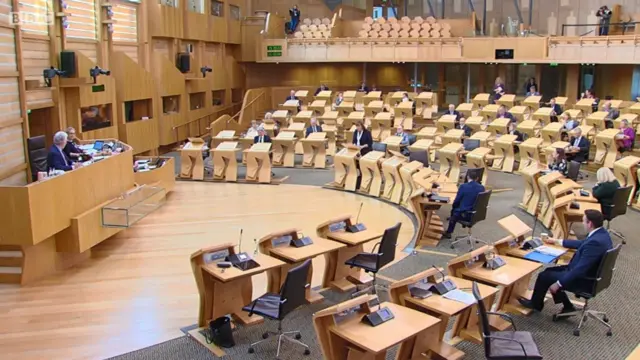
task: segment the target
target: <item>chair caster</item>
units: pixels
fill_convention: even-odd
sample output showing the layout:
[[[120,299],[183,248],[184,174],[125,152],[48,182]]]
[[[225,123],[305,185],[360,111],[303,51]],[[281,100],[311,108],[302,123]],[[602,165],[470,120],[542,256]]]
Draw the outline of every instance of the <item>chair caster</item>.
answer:
[[[559,318],[555,313],[552,317],[552,321],[555,322],[559,321]]]
[[[300,335],[299,333],[295,335],[295,339],[298,340],[300,340],[302,338],[301,333]]]
[[[262,334],[262,338],[265,339],[267,339],[269,337],[269,333],[266,332]]]
[[[248,352],[249,354],[253,354],[255,351],[253,347],[249,347]]]
[[[609,318],[605,316],[602,320],[607,323],[609,322]]]
[[[310,353],[311,353],[309,349],[305,349],[303,354],[306,356],[306,355],[310,355]]]
[[[609,330],[608,332],[607,330],[606,336],[612,337],[611,336],[613,335],[611,330]]]
[[[451,249],[455,249],[455,246],[453,245],[450,246]]]
[[[576,336],[580,336],[580,331],[579,329],[576,329],[573,331],[573,335]]]

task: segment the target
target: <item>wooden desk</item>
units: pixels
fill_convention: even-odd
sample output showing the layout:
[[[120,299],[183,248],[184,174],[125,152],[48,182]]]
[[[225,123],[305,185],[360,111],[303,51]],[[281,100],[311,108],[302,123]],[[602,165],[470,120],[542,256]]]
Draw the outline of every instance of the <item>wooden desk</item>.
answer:
[[[537,164],[533,164],[519,172],[524,181],[525,185],[522,202],[518,205],[531,215],[536,216],[538,212],[538,206],[540,202],[541,194],[539,179],[542,173],[547,168]]]
[[[478,344],[482,344],[482,338],[476,304],[469,305],[449,299],[435,293],[426,299],[420,299],[412,297],[409,290],[409,286],[424,281],[436,283],[441,276],[439,271],[432,267],[424,271],[393,283],[389,287],[391,301],[400,305],[435,316],[441,320],[439,340],[443,341],[446,330],[451,318],[456,317],[453,327],[449,344],[454,345],[463,340],[468,340]],[[495,295],[499,290],[494,287],[478,283],[481,298],[486,308],[490,309],[494,301]],[[451,276],[446,277],[455,283],[457,288],[466,291],[471,291],[473,281]],[[450,347],[451,354],[446,358],[461,358],[465,354],[456,348]]]
[[[599,203],[593,201],[589,198],[583,199],[573,193],[570,193],[556,198],[553,204],[553,216],[555,220],[551,229],[554,237],[566,239],[570,238],[571,234],[570,223],[581,222],[586,210],[594,210],[601,211],[601,207]],[[570,208],[570,204],[573,201],[578,202],[579,208],[575,209]]]
[[[298,112],[299,107],[300,105],[300,101],[298,100],[286,100],[285,103],[280,106],[283,110],[285,110],[289,112],[293,115],[295,116]]]
[[[540,148],[543,143],[543,140],[539,138],[529,138],[523,142],[518,145],[520,152],[520,161],[518,170],[520,173],[531,166],[537,166],[541,164],[540,153]]]
[[[301,123],[296,123],[294,122],[290,124],[290,125],[286,130],[287,132],[291,132],[295,133],[295,137],[298,139],[304,139],[306,134],[306,129],[305,124]],[[295,154],[301,155],[304,153],[302,143],[301,141],[297,141],[295,145]]]
[[[314,115],[318,115],[326,113],[325,112],[327,101],[325,100],[315,100],[307,107],[309,110],[314,112]]]
[[[246,164],[247,160],[246,158],[247,154],[247,150],[251,148],[253,146],[254,142],[254,137],[252,136],[245,135],[245,137],[242,137],[238,139],[237,140],[242,150],[242,164]],[[273,137],[269,136],[273,139]]]
[[[488,160],[488,156],[492,153],[492,149],[484,147],[479,147],[470,152],[466,156],[467,164],[468,168],[482,168],[484,169],[482,178],[480,182],[486,186],[487,184],[489,169],[487,164]]]
[[[181,157],[181,168],[180,177],[196,180],[204,180],[204,172],[203,151],[205,144],[203,140],[199,138],[190,138],[188,143],[187,143],[180,149]]]
[[[407,101],[405,102],[400,102],[394,109],[394,117],[397,119],[404,119],[402,125],[405,130],[413,130],[413,101]]]
[[[383,141],[391,135],[392,115],[388,112],[378,112],[371,121],[372,135],[374,141]]]
[[[362,318],[368,313],[378,309],[378,305],[367,305],[371,301],[377,301],[375,296],[365,295],[319,311],[314,316],[314,325],[323,353],[324,358],[330,360],[346,360],[350,359],[369,360],[385,359],[387,351],[400,343],[395,359],[419,359],[423,353],[440,353],[440,343],[437,339],[441,320],[431,316],[393,303],[384,302],[379,306],[388,308],[394,315],[393,319],[375,327],[362,323]],[[339,316],[347,310],[349,315]]]
[[[399,156],[393,156],[382,162],[382,171],[384,179],[384,188],[381,197],[397,204],[400,204],[402,198],[403,188],[402,179],[400,173],[400,168],[408,161],[405,157]]]
[[[387,152],[389,153],[392,151],[399,153],[401,152],[401,147],[404,145],[401,145],[402,137],[394,135],[386,138],[381,142],[387,145]]]
[[[428,139],[420,139],[413,143],[414,144],[409,145],[409,149],[411,152],[420,151],[426,151],[429,157],[429,161],[432,162],[435,160],[435,149],[432,147],[435,141],[436,140]]]
[[[514,106],[510,108],[509,108],[508,112],[512,114],[519,126],[520,124],[526,121],[529,121],[531,113],[531,109],[527,106],[523,106],[519,105],[520,106]],[[537,120],[533,122],[537,123]]]
[[[384,160],[386,155],[384,152],[376,151],[371,151],[361,158],[359,163],[361,174],[361,178],[360,191],[365,192],[374,197],[379,197],[382,189],[382,178],[381,165]]]
[[[263,183],[270,183],[272,170],[270,157],[271,143],[258,143],[253,145],[250,149],[243,151],[246,155],[247,161],[246,179],[247,181]]]
[[[502,105],[509,109],[515,106],[516,98],[515,94],[505,94],[500,97],[501,98],[494,101],[498,105]]]
[[[348,116],[351,112],[355,111],[355,106],[354,102],[343,100],[340,104],[336,106],[335,110],[338,111],[338,116],[344,118]]]
[[[501,256],[507,264],[495,270],[484,268],[482,265],[486,259],[486,253],[490,251],[490,246],[484,246],[475,250],[451,260],[448,264],[449,273],[454,276],[476,281],[493,286],[501,286],[502,288],[496,304],[497,311],[504,311],[516,314],[528,315],[533,311],[523,307],[518,302],[519,297],[530,299],[532,291],[528,290],[531,277],[533,273],[542,267],[542,264],[508,256]],[[497,320],[491,325],[500,330],[507,328],[511,324]]]
[[[606,130],[606,125],[605,120],[608,120],[608,112],[602,111],[598,111],[590,114],[585,118],[585,125],[591,126],[595,129],[596,133]]]
[[[538,182],[541,193],[542,205],[538,214],[538,218],[542,221],[545,227],[550,228],[553,215],[551,210],[554,198],[553,194],[551,193],[551,189],[555,186],[561,184],[560,180],[565,178],[563,174],[556,171],[554,171],[539,177]]]
[[[472,103],[461,103],[456,107],[456,111],[457,111],[462,114],[462,116],[466,118],[467,120],[472,117],[473,117],[474,113],[477,109],[477,107]]]
[[[283,130],[272,140],[273,146],[273,164],[277,166],[291,167],[295,167],[295,148],[297,140],[295,133],[287,130]]]
[[[456,183],[450,182],[449,179],[429,168],[423,168],[414,175],[414,182],[420,185],[421,189],[416,190],[410,200],[418,222],[418,232],[417,236],[416,247],[425,246],[435,247],[439,242],[444,231],[443,223],[436,213],[442,206],[450,204],[454,201],[458,189]],[[440,184],[441,188],[438,192],[438,195],[449,198],[448,203],[434,202],[422,195],[431,191],[431,187],[434,182]]]
[[[214,172],[213,176],[215,180],[223,180],[233,182],[237,181],[237,165],[236,152],[240,151],[237,142],[223,142],[214,149],[210,150],[213,152],[213,160]]]
[[[436,134],[442,136],[448,132],[449,131],[455,129],[455,125],[456,117],[455,115],[442,115],[436,122]]]
[[[303,167],[311,167],[324,169],[326,166],[326,133],[322,132],[317,133],[312,133],[306,138],[299,140],[302,144],[304,153],[303,160]]]
[[[543,127],[551,123],[551,118],[553,110],[553,108],[549,107],[541,107],[533,112],[531,119],[540,122],[541,126]],[[555,114],[558,116],[561,114]]]
[[[592,113],[593,109],[592,107],[594,100],[595,99],[581,99],[573,106],[575,110],[577,110],[581,111],[583,116],[585,117]]]
[[[267,271],[268,278],[267,291],[273,293],[279,293],[289,270],[299,265],[308,259],[311,259],[317,256],[334,252],[345,245],[337,242],[321,238],[311,237],[313,242],[312,244],[301,247],[296,247],[291,244],[291,240],[301,239],[303,236],[299,229],[286,229],[286,230],[275,232],[262,237],[258,242],[258,246],[261,253],[272,256],[285,262],[283,266],[271,269]],[[325,298],[309,286],[306,290],[306,298],[311,304],[321,301]],[[312,263],[308,275],[308,284],[311,284],[313,269]]]
[[[423,163],[418,161],[411,161],[411,162],[403,164],[400,169],[400,176],[402,180],[403,189],[401,195],[400,204],[409,207],[409,201],[414,192],[420,187],[413,181],[413,175],[425,166]]]
[[[519,123],[517,127],[517,130],[522,133],[525,137],[532,138],[538,137],[540,132],[541,127],[539,122],[537,121],[531,120],[527,120]]]
[[[531,109],[532,111],[536,111],[540,106],[542,96],[528,96],[523,100],[522,104],[527,107]]]
[[[556,142],[561,140],[561,134],[564,124],[557,122],[551,123],[542,128],[541,134],[543,142],[541,146],[545,148]]]
[[[481,108],[489,104],[490,98],[490,94],[486,93],[481,93],[477,95],[472,99],[472,103],[478,107]]]
[[[353,102],[355,103],[356,95],[357,92],[352,90],[348,90],[343,92],[343,97],[346,101]]]
[[[234,245],[227,243],[199,250],[191,255],[190,262],[198,289],[200,300],[198,322],[199,327],[208,326],[208,321],[230,314],[234,320],[246,325],[253,325],[263,322],[263,317],[256,315],[249,317],[247,313],[242,311],[242,307],[251,303],[253,290],[251,277],[271,269],[277,268],[284,265],[282,261],[266,255],[258,255],[253,258],[260,265],[253,269],[243,271],[234,267],[226,269],[218,268],[215,263],[223,260],[226,254],[235,254]]]
[[[490,143],[493,139],[493,135],[489,132],[483,131],[478,131],[474,133],[473,134],[470,138],[471,139],[480,141],[480,146],[483,147],[491,147]],[[464,124],[468,124],[468,121]]]
[[[493,104],[483,106],[480,110],[480,115],[484,117],[487,122],[490,123],[496,119],[497,118],[497,114],[499,107],[499,105]]]
[[[638,177],[637,174],[638,165],[640,162],[640,158],[632,155],[628,155],[614,162],[613,171],[620,184],[621,188],[622,187],[632,186],[632,190],[629,198],[628,203],[630,205],[634,199],[634,195],[636,191],[636,186]]]
[[[370,92],[363,96],[363,100],[365,107],[371,102],[373,101],[377,101],[381,99],[382,93],[381,91],[370,91]]]
[[[324,100],[328,102],[332,101],[331,100],[332,92],[328,90],[324,91],[322,91],[315,95],[315,100]]]
[[[224,130],[219,132],[216,136],[212,137],[211,142],[211,148],[214,149],[223,142],[237,140],[237,137],[235,135],[235,131],[233,130]]]
[[[300,112],[293,116],[293,122],[296,123],[301,123],[305,124],[305,128],[310,126],[310,121],[313,116],[314,116],[314,112],[309,110],[303,110],[305,111],[300,111]]]
[[[358,122],[362,122],[364,124],[365,117],[364,112],[360,111],[353,111],[345,118],[343,120],[342,126],[345,133],[344,141],[349,144],[353,138],[353,133],[355,132],[356,128],[355,124]]]
[[[335,155],[337,147],[336,141],[338,129],[337,126],[338,113],[335,111],[327,111],[319,118],[323,123],[323,131],[327,133],[328,145],[327,154],[332,156]]]
[[[513,172],[515,159],[514,144],[517,138],[517,135],[502,135],[494,141],[494,147],[495,155],[494,160],[492,166],[493,169],[500,170],[504,172]]]
[[[618,159],[619,155],[618,148],[615,139],[618,134],[620,134],[620,129],[608,129],[599,132],[596,136],[596,152],[594,162],[609,168],[613,168],[614,162]]]
[[[133,161],[144,160],[152,161],[159,160],[163,160],[164,162],[161,166],[145,171],[138,171],[134,173],[135,184],[144,185],[156,186],[164,188],[167,193],[174,190],[176,180],[175,171],[175,159],[170,156],[135,156]]]
[[[458,181],[460,174],[460,161],[459,154],[463,149],[463,145],[459,143],[450,143],[438,150],[439,156],[440,167],[439,172],[453,181],[456,182]]]
[[[327,262],[325,266],[325,270],[322,288],[332,287],[342,292],[346,292],[355,289],[356,284],[365,284],[370,282],[374,279],[362,269],[345,265],[345,262],[360,253],[364,251],[363,245],[368,242],[380,239],[383,235],[384,231],[368,228],[363,231],[352,233],[345,231],[349,226],[356,224],[350,215],[342,215],[320,224],[317,228],[317,236],[330,239],[346,245],[331,253],[326,256]]]
[[[373,119],[377,114],[382,113],[383,109],[384,109],[384,105],[383,101],[379,100],[373,100],[365,104],[364,109],[365,113],[365,117],[369,119]]]
[[[442,146],[444,146],[451,143],[456,143],[458,144],[462,142],[462,139],[464,135],[464,130],[458,129],[451,129],[446,132],[442,137]]]
[[[356,191],[357,175],[357,167],[356,160],[360,155],[359,149],[350,147],[345,147],[334,156],[334,185],[341,187],[349,191]]]
[[[277,110],[273,112],[272,117],[273,120],[279,122],[279,123],[282,129],[289,125],[289,112],[286,110]]]
[[[498,138],[500,136],[508,134],[508,128],[510,121],[510,119],[506,118],[497,118],[489,123],[487,130],[494,135],[494,137]]]
[[[309,93],[309,91],[305,90],[298,90],[297,92],[296,90],[295,96],[300,99],[301,102],[304,103],[308,101]]]

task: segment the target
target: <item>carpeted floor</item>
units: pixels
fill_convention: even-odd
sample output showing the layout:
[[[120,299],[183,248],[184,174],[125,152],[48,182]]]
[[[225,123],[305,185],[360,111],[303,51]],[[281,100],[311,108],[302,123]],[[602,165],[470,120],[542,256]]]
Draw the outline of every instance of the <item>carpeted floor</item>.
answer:
[[[637,346],[640,339],[640,324],[637,320],[637,298],[640,288],[640,261],[640,242],[634,234],[640,221],[640,213],[630,209],[626,216],[616,219],[612,226],[627,235],[628,244],[624,246],[618,261],[612,285],[591,302],[591,308],[607,312],[613,327],[613,337],[605,337],[605,328],[591,320],[584,326],[580,338],[571,334],[577,320],[571,319],[557,323],[551,321],[552,314],[559,309],[552,304],[546,306],[543,312],[526,317],[516,316],[515,320],[518,330],[531,331],[545,359],[567,359],[622,360]],[[508,235],[495,221],[513,213],[530,226],[534,225],[533,218],[517,207],[523,195],[522,181],[520,176],[491,171],[489,175],[489,186],[494,189],[512,188],[514,190],[494,193],[491,198],[488,218],[474,227],[473,232],[476,237],[491,242]],[[301,348],[286,343],[280,359],[321,359],[322,355],[318,346],[310,317],[319,310],[347,299],[349,294],[340,294],[329,290],[324,292],[325,301],[300,308],[284,322],[284,328],[301,330],[303,340],[311,347],[311,356],[303,357]],[[467,252],[467,244],[459,244],[453,251],[444,240],[437,248],[421,249],[401,261],[385,269],[380,273],[386,278],[398,280],[423,270],[433,265],[444,266],[455,254]],[[209,351],[187,336],[183,337],[114,358],[118,360],[143,360],[148,359],[161,360],[178,359],[201,360],[215,358]],[[267,321],[264,325],[246,328],[241,326],[234,332],[236,347],[225,350],[230,359],[266,359],[275,357],[275,343],[271,342],[257,347],[257,354],[247,354],[248,344],[262,338],[261,334],[268,329],[275,330],[277,323]],[[286,184],[323,185],[333,179],[332,170],[284,169],[277,168],[273,170],[277,177],[289,176]],[[467,359],[484,359],[484,348],[480,345],[464,342],[457,346],[467,354]],[[585,234],[580,224],[575,224],[573,229],[579,237]],[[444,206],[439,215],[444,219],[450,209]],[[593,179],[593,174],[584,186],[590,189]],[[541,225],[537,224],[536,233],[545,231]],[[391,351],[386,358],[394,358]],[[462,229],[458,228],[456,233],[462,233]]]

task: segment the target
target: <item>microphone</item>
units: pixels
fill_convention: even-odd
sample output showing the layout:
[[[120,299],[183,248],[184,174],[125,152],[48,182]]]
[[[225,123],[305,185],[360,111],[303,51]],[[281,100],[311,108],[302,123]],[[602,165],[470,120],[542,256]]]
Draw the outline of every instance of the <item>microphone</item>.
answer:
[[[441,275],[442,276],[442,280],[445,280],[445,276],[446,277],[444,273],[437,267],[434,265],[431,266],[438,271]]]
[[[347,229],[347,232],[355,233],[366,230],[366,228],[364,224],[357,222],[359,221],[359,217],[363,206],[363,202],[362,201],[357,215],[356,221],[354,225],[350,225]]]
[[[449,292],[457,288],[456,284],[450,279],[446,279],[445,275],[439,268],[434,265],[431,266],[436,269],[442,276],[442,282],[435,282],[435,284],[431,286],[429,290],[438,294],[439,295],[444,295]]]
[[[243,229],[241,229],[238,244],[238,253],[227,256],[226,262],[227,261],[231,263],[235,266],[248,262],[251,258],[249,256],[246,252],[241,252],[241,248]]]
[[[240,232],[238,244],[238,251],[241,252],[241,246],[242,240],[243,230],[241,227]]]

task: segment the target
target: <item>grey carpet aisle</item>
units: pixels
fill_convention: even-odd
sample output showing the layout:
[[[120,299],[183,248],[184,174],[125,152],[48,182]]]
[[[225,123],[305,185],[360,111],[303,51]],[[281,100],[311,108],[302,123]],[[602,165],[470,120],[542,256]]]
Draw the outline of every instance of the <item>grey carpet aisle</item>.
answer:
[[[637,235],[640,213],[630,209],[624,217],[615,220],[612,226],[628,236],[628,244],[622,249],[612,286],[592,301],[592,308],[607,312],[613,327],[613,337],[605,337],[605,329],[593,320],[588,321],[578,338],[571,334],[577,320],[573,319],[557,323],[551,322],[551,316],[558,308],[550,304],[540,313],[535,313],[527,317],[515,316],[515,321],[519,330],[531,331],[546,359],[573,359],[618,360],[623,359],[637,346],[640,339],[640,324],[637,320],[637,299],[640,288],[640,239]],[[488,218],[474,227],[473,232],[476,237],[490,242],[508,235],[495,221],[512,213],[533,228],[533,218],[517,207],[523,195],[522,179],[517,175],[491,171],[489,175],[489,186],[495,189],[513,188],[513,191],[494,193],[491,198]],[[302,340],[311,346],[312,354],[305,358],[299,348],[288,344],[284,345],[282,359],[322,359],[311,320],[312,314],[319,310],[347,299],[349,294],[341,294],[328,290],[323,293],[325,300],[320,303],[301,307],[284,322],[285,329],[296,329],[302,332]],[[435,248],[423,248],[426,252],[419,251],[380,272],[386,277],[397,280],[412,275],[433,265],[444,267],[454,254],[467,252],[467,244],[459,244],[453,251],[445,240]],[[209,351],[188,337],[184,336],[167,342],[119,356],[114,360],[177,360],[181,359],[200,360],[215,358]],[[275,329],[276,322],[267,321],[262,325],[246,328],[240,326],[234,334],[237,346],[232,349],[225,350],[231,359],[266,359],[275,357],[275,344],[271,343],[257,348],[258,354],[247,354],[248,344],[261,338],[261,334],[267,329]],[[273,169],[277,176],[289,176],[286,184],[323,185],[332,180],[333,174],[332,170]],[[457,346],[467,354],[466,359],[484,359],[483,346],[464,342]],[[580,224],[574,224],[573,230],[580,236],[585,234]],[[449,207],[443,207],[438,214],[445,220],[448,214]],[[591,188],[594,178],[592,174],[584,187]],[[539,223],[536,227],[536,234],[545,230]],[[456,234],[462,234],[463,230],[457,227]],[[393,358],[391,351],[386,358]],[[388,296],[382,293],[383,300]]]

